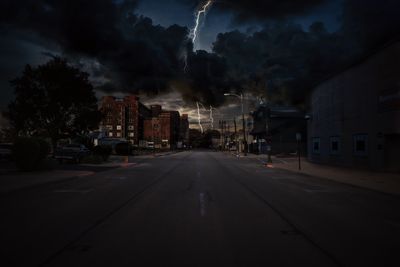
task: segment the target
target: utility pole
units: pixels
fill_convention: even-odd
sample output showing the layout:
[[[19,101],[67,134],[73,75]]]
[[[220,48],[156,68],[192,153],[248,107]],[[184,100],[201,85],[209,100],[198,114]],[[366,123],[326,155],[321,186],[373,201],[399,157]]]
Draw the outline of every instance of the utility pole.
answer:
[[[222,122],[223,121],[219,120],[220,135],[220,145],[222,151],[223,149],[223,133]]]
[[[267,105],[267,110],[266,127],[266,138],[267,148],[268,160],[267,158],[268,163],[272,163],[271,153],[272,147],[272,136],[270,134],[270,115],[271,111],[269,107]]]
[[[247,145],[246,130],[246,124],[244,114],[244,107],[243,98],[243,94],[240,95],[241,99],[242,113],[243,130],[244,144],[244,154],[246,157],[247,153],[247,147],[248,143]]]
[[[239,155],[239,147],[237,135],[237,130],[236,119],[234,116],[234,125],[235,143],[236,147],[237,155]]]
[[[226,121],[223,120],[222,122],[223,134],[223,150],[225,150],[226,146]]]
[[[243,99],[244,101],[243,94],[237,95],[238,94],[226,93],[225,92],[224,96],[234,96],[239,98],[241,102],[241,106],[243,129],[243,130],[244,150],[244,156],[248,155],[247,154],[247,144],[246,131],[246,127],[244,113],[244,106]]]
[[[301,155],[300,151],[301,147],[301,142],[300,142],[302,138],[301,133],[297,133],[296,135],[297,145],[298,163],[298,169],[301,170]]]

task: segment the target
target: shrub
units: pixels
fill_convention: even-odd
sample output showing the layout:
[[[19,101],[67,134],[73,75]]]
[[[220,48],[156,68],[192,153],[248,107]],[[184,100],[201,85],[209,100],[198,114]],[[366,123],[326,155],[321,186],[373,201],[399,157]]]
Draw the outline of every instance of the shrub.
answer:
[[[107,145],[98,145],[93,148],[93,154],[102,157],[103,161],[106,161],[108,159],[112,152],[112,147]]]
[[[13,155],[16,162],[17,168],[23,171],[30,171],[37,170],[44,167],[44,161],[45,160],[50,150],[49,144],[45,141],[41,139],[24,137],[21,137],[16,140],[13,147]]]
[[[130,143],[117,143],[115,147],[115,151],[117,155],[130,155],[131,153],[131,147]]]
[[[39,145],[39,149],[40,155],[39,154],[40,159],[45,159],[47,157],[51,150],[51,148],[50,144],[46,141],[38,138],[38,139],[35,140],[37,141]]]

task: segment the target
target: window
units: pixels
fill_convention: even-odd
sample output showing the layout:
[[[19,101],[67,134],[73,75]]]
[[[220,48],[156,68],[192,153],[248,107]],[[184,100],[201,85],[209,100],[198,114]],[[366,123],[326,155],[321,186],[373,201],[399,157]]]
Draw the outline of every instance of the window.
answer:
[[[113,126],[111,125],[107,125],[106,128],[108,130],[113,130]]]
[[[315,154],[319,154],[320,152],[320,138],[318,137],[316,137],[312,139],[312,152]]]
[[[121,137],[121,133],[119,132],[117,132],[117,137]]]
[[[117,130],[121,130],[122,129],[121,125],[117,125]]]
[[[129,127],[128,125],[128,129],[132,131],[134,130],[134,126],[130,125]]]
[[[353,136],[353,143],[354,155],[359,156],[367,156],[368,154],[368,135],[364,134],[358,134]]]
[[[129,135],[129,137],[134,137],[134,133],[132,132],[130,132]]]
[[[109,137],[113,137],[113,133],[111,132],[109,132]]]
[[[340,153],[340,137],[334,136],[332,137],[330,137],[330,154],[335,155],[341,154]]]

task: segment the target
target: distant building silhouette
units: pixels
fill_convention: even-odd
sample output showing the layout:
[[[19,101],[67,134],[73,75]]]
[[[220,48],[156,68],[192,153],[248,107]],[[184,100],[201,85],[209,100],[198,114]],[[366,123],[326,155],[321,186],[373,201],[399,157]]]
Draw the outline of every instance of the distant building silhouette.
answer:
[[[296,153],[299,147],[298,146],[296,138],[296,134],[299,133],[302,135],[301,146],[302,153],[305,153],[306,147],[305,143],[306,141],[306,134],[307,124],[305,118],[305,114],[296,108],[295,107],[279,106],[272,106],[262,105],[252,113],[253,121],[253,127],[250,132],[254,140],[252,144],[250,144],[250,151],[258,153],[267,153],[267,146],[270,145],[272,154],[287,153]]]

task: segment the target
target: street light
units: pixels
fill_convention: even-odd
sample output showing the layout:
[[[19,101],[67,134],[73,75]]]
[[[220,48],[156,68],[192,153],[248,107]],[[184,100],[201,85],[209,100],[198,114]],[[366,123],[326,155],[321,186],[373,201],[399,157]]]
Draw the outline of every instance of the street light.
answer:
[[[234,96],[239,98],[241,102],[242,114],[243,131],[244,145],[244,156],[247,156],[247,143],[246,132],[246,128],[244,114],[243,94],[237,95],[239,94],[229,93],[224,93],[224,96]]]

